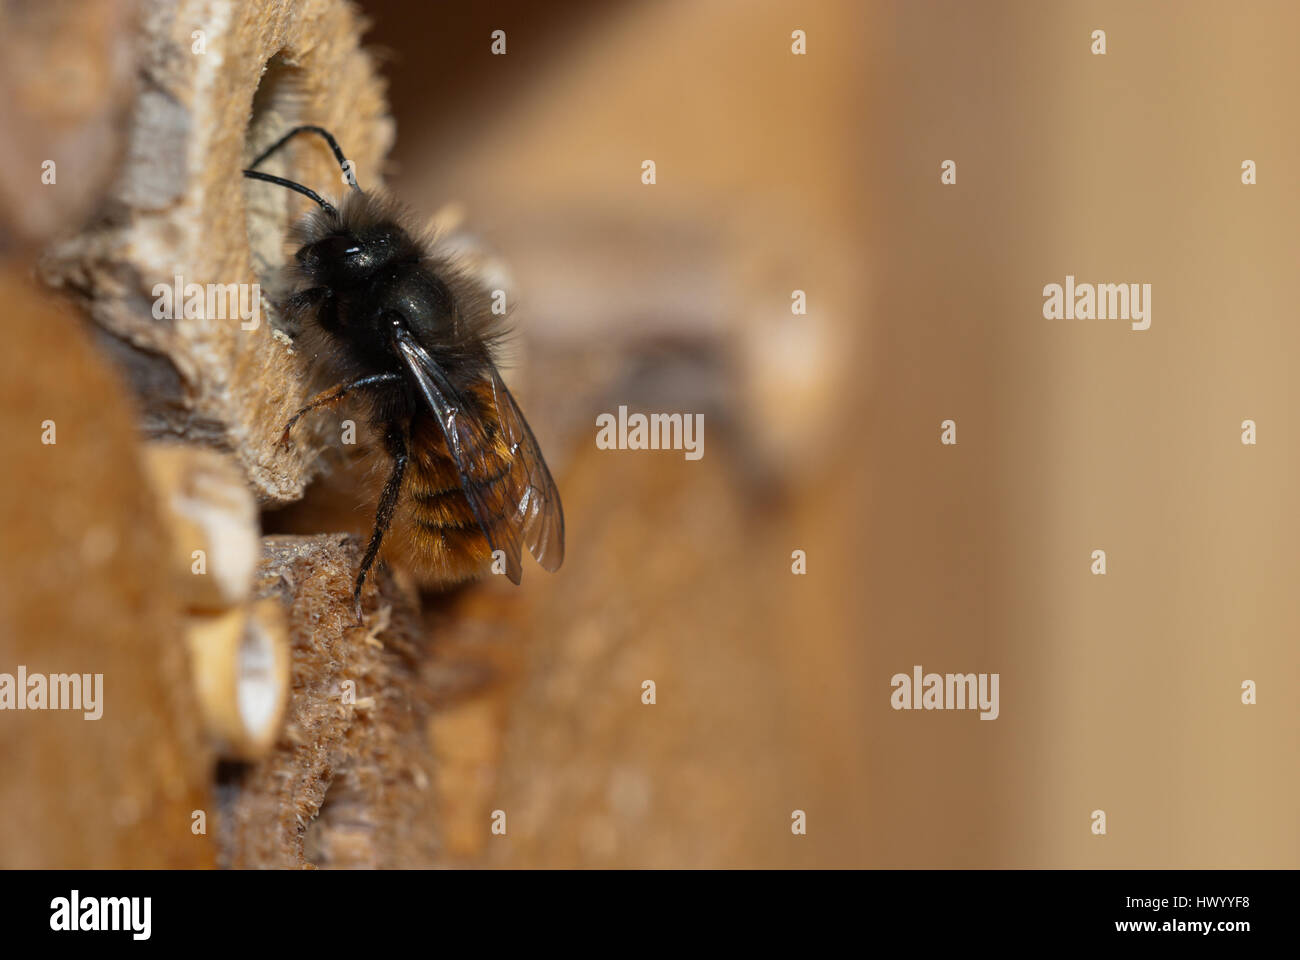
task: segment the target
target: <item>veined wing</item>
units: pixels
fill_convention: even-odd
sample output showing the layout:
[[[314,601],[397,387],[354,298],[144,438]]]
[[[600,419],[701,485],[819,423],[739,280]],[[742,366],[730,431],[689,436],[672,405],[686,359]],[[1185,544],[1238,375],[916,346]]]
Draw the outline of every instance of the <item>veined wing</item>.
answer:
[[[554,481],[528,424],[495,368],[489,364],[488,378],[478,397],[467,397],[453,385],[425,349],[404,330],[397,334],[396,344],[407,367],[443,433],[462,488],[491,550],[504,552],[507,576],[516,584],[520,583],[522,547],[526,546],[544,570],[558,570],[564,558],[564,522],[562,505]],[[495,420],[484,417],[484,405],[491,405]]]

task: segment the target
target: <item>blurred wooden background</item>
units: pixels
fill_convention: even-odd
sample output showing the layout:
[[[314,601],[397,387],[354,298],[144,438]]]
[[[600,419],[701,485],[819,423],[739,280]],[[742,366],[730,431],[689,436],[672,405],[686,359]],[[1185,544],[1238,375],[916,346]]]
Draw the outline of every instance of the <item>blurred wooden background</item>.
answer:
[[[356,545],[319,535],[367,530],[372,505],[346,459],[319,442],[287,460],[265,440],[302,391],[269,331],[231,340],[195,323],[158,324],[146,314],[149,289],[175,266],[193,278],[267,279],[279,253],[266,239],[302,208],[236,184],[248,207],[246,231],[229,214],[230,178],[279,123],[326,122],[340,110],[327,68],[349,63],[346,5],[320,0],[235,6],[216,3],[122,5],[106,39],[149,59],[143,95],[127,69],[85,108],[85,126],[124,111],[136,119],[91,151],[104,168],[82,206],[30,231],[12,216],[15,284],[44,247],[41,274],[72,297],[46,306],[81,352],[38,346],[44,376],[88,408],[135,411],[146,433],[230,451],[263,505],[265,541],[252,595],[277,599],[288,616],[292,671],[285,723],[274,750],[252,763],[219,762],[219,750],[198,742],[203,718],[184,674],[167,674],[168,700],[145,692],[124,703],[123,664],[105,671],[112,708],[74,755],[95,748],[116,762],[139,750],[184,752],[187,773],[123,765],[116,785],[85,783],[85,808],[125,809],[123,797],[140,795],[134,819],[57,832],[67,815],[44,803],[81,777],[78,763],[27,768],[6,806],[24,810],[25,846],[5,845],[8,864],[370,866],[446,863],[524,866],[849,864],[861,861],[862,741],[842,605],[851,580],[845,527],[860,479],[836,442],[853,418],[852,306],[866,295],[862,275],[843,250],[860,245],[862,208],[852,184],[861,130],[838,119],[861,106],[864,86],[848,34],[812,17],[822,62],[794,59],[786,14],[773,6],[739,20],[723,8],[570,5],[543,19],[524,3],[503,7],[510,54],[494,58],[477,10],[367,7],[376,24],[367,46],[392,68],[400,148],[384,166],[369,159],[390,134],[363,110],[333,122],[367,187],[385,181],[414,205],[455,224],[486,254],[516,306],[507,371],[562,487],[571,536],[566,567],[555,577],[531,567],[520,590],[489,583],[422,597],[399,569],[381,579],[368,632],[345,624],[346,576]],[[138,614],[99,612],[91,632],[62,626],[51,599],[17,605],[32,570],[23,560],[7,587],[5,662],[25,655],[20,633],[54,657],[78,662],[113,629],[151,637],[167,654],[138,652],[150,666],[181,662],[184,596],[169,597],[148,550],[133,560],[115,550],[108,596],[146,588],[161,607],[153,629]],[[622,406],[705,414],[705,457],[596,450],[594,417]],[[65,471],[23,429],[48,401],[25,387],[13,391],[11,507],[53,486],[23,464]],[[134,500],[107,486],[79,494],[83,510],[111,525],[167,525],[144,480]],[[96,42],[59,6],[26,14],[14,36],[77,56]],[[154,86],[193,104],[191,142],[159,138],[148,123]],[[95,453],[102,474],[128,476],[141,452],[124,436]],[[64,156],[40,107],[25,118],[52,154]],[[23,555],[72,549],[42,534],[39,513]],[[333,179],[327,164],[299,147],[294,173]],[[6,729],[25,750],[47,746],[38,723]],[[227,118],[241,108],[252,121],[234,157]],[[203,29],[217,60],[191,57],[190,29]],[[805,808],[816,826],[806,838],[790,833],[791,811]],[[130,167],[133,148],[165,175],[141,180]],[[339,706],[339,683],[356,681],[364,706]],[[813,577],[791,574],[792,551],[806,550]],[[173,815],[155,816],[160,795],[186,796]],[[808,290],[809,315],[791,315],[792,290]],[[164,261],[149,259],[168,228],[176,238]],[[39,314],[22,311],[11,322],[35,336]],[[206,835],[189,830],[191,809],[211,815]],[[657,185],[639,182],[643,159],[658,163]],[[71,77],[92,86],[107,76],[102,66]],[[507,814],[506,836],[489,832],[495,810]],[[425,37],[438,56],[396,44]],[[643,681],[658,685],[655,705],[641,703]],[[321,470],[299,503],[280,506]]]
[[[4,32],[5,169],[34,170],[48,153],[72,171],[55,192],[15,178],[1,187],[5,290],[5,550],[0,580],[0,668],[104,669],[113,709],[93,726],[65,717],[0,717],[0,752],[16,771],[0,789],[0,864],[366,866],[1294,866],[1298,859],[1293,750],[1300,714],[1284,678],[1297,675],[1293,479],[1297,472],[1290,281],[1297,199],[1289,173],[1300,128],[1291,118],[1293,5],[767,2],[471,3],[157,0],[77,19],[63,3],[27,4]],[[513,304],[506,371],[564,494],[570,540],[564,569],[432,595],[398,567],[378,578],[365,630],[346,622],[348,572],[374,507],[327,414],[292,456],[273,450],[279,418],[304,392],[300,364],[270,328],[250,338],[148,318],[148,289],[170,261],[228,282],[274,276],[277,235],[306,202],[249,191],[236,172],[277,125],[318,120],[338,126],[364,186],[384,186],[459,233]],[[273,749],[250,762],[219,761],[182,655],[194,609],[160,564],[170,530],[145,454],[168,435],[222,451],[259,505],[260,556],[248,595],[281,605],[292,666],[284,723]],[[1067,273],[1155,283],[1157,315],[1151,331],[1043,322],[1039,290]],[[1002,673],[1000,719],[891,711],[889,677],[913,666]],[[705,414],[705,457],[596,449],[595,416],[624,406]],[[138,141],[138,64],[168,102],[201,102],[196,127],[142,167]],[[284,162],[327,193],[339,188],[327,153],[301,146]],[[200,23],[237,42],[199,63],[184,52]],[[1247,415],[1269,426],[1245,458],[1235,430]],[[1086,561],[1097,546],[1110,548],[1111,572],[1093,579]],[[1269,684],[1256,708],[1238,703],[1243,678]],[[38,261],[69,300],[28,283]],[[47,416],[62,424],[54,451],[35,440]],[[939,422],[958,420],[959,446],[938,445]],[[1242,187],[1239,162],[1260,161],[1260,184]],[[1109,836],[1088,832],[1092,809],[1108,810]],[[190,832],[193,808],[213,813],[206,836]],[[1110,34],[1106,58],[1087,53],[1098,26]],[[938,183],[944,159],[958,162],[957,186]],[[790,573],[793,550],[807,551],[807,576]],[[791,834],[792,811],[807,812],[808,835]],[[791,315],[793,290],[807,292],[808,314]],[[363,80],[340,93],[339,62]],[[808,55],[791,54],[795,29],[806,31]]]

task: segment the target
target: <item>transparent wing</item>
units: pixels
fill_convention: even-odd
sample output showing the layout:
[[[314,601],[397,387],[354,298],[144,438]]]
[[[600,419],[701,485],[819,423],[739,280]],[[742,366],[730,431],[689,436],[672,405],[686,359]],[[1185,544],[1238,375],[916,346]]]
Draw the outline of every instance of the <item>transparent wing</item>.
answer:
[[[459,392],[420,344],[406,334],[398,334],[397,343],[401,355],[442,430],[462,488],[491,549],[504,551],[507,576],[516,584],[520,583],[522,547],[526,546],[539,564],[550,572],[560,568],[564,555],[564,517],[558,490],[526,420],[494,367],[472,397]],[[483,415],[490,410],[496,417]]]

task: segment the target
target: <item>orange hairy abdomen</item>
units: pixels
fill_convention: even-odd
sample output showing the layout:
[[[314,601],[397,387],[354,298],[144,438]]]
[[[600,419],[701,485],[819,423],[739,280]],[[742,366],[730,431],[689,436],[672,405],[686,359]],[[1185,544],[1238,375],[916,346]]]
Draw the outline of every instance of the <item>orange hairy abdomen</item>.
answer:
[[[385,539],[383,554],[389,563],[407,569],[426,585],[452,585],[481,575],[491,568],[491,547],[462,488],[459,472],[449,453],[442,429],[431,414],[414,417],[409,425],[409,459],[393,523]],[[472,473],[478,482],[489,483],[509,473],[512,461],[496,432],[493,421],[488,433],[494,445],[482,452]],[[493,409],[491,401],[474,391],[481,413]],[[504,518],[484,517],[489,526],[497,527]]]

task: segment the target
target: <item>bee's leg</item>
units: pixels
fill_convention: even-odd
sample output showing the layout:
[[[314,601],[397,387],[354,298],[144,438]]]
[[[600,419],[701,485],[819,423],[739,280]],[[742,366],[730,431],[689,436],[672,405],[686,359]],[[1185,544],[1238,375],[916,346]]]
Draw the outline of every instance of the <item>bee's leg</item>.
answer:
[[[385,437],[386,450],[393,459],[393,467],[379,499],[374,528],[357,576],[354,593],[354,605],[358,622],[362,622],[361,607],[361,593],[366,576],[378,553],[385,533],[389,527],[398,502],[403,476],[408,460],[408,449],[404,428],[391,423]]]
[[[290,431],[299,419],[310,410],[336,403],[356,389],[401,380],[401,374],[391,372],[367,376],[343,383],[318,394],[292,416],[285,426],[279,442],[288,447]]]

